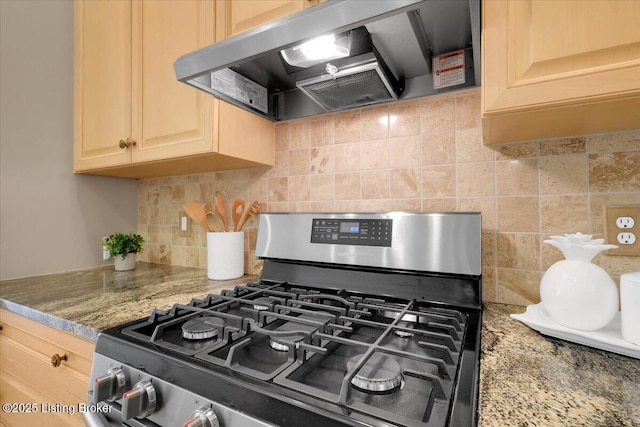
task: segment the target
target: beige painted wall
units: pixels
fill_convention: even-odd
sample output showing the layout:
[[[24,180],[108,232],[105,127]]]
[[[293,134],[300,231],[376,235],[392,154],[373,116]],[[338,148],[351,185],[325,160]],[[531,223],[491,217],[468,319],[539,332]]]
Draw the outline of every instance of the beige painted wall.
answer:
[[[100,239],[114,231],[132,231],[136,230],[137,181],[133,180],[76,175],[72,174],[73,110],[73,1],[26,1],[0,0],[0,273],[0,279],[4,279],[84,268],[103,264]]]

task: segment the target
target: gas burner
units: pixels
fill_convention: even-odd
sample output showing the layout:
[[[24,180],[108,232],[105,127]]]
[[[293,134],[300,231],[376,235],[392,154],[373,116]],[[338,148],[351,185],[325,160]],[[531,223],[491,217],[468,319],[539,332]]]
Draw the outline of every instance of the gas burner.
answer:
[[[284,352],[288,352],[289,348],[291,342],[295,343],[304,339],[304,336],[300,334],[296,335],[292,335],[285,338],[270,338],[270,347],[277,351]]]
[[[277,336],[272,336],[270,340],[270,346],[275,350],[283,352],[288,351],[291,342],[297,342],[303,340],[306,336],[299,331],[305,331],[312,333],[317,330],[318,326],[300,323],[292,320],[278,327],[275,331],[282,332],[290,332],[287,334],[280,334]],[[314,313],[304,313],[296,318],[302,320],[322,321],[322,319],[314,315]]]
[[[413,332],[405,330],[397,329],[394,328],[392,332],[395,336],[402,338],[407,338],[412,337],[415,335]],[[397,326],[400,327],[410,329],[413,325],[412,323],[404,321],[400,321]]]
[[[272,303],[272,300],[266,297],[262,297],[260,298],[256,298],[253,302],[253,309],[257,310],[258,311],[267,311],[269,310]]]
[[[220,318],[211,316],[200,317],[189,320],[182,325],[182,334],[183,338],[193,340],[203,340],[216,337],[218,334],[219,327],[224,325],[224,320]]]
[[[374,353],[357,373],[351,381],[352,385],[356,388],[366,392],[388,392],[400,387],[402,380],[402,370],[399,364],[391,357],[378,353]],[[356,355],[347,362],[347,369],[351,370],[359,361],[363,355]]]
[[[415,335],[413,333],[408,331],[396,329],[394,329],[393,332],[394,335],[399,337],[402,338],[407,338],[412,337]]]

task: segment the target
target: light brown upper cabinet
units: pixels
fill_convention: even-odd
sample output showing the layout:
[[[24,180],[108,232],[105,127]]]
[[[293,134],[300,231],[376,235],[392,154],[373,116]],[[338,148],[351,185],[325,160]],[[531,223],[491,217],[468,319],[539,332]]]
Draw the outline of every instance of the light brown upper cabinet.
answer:
[[[172,63],[179,57],[224,37],[223,16],[216,16],[216,2],[202,0],[178,1],[76,1],[75,6],[74,142],[74,172],[138,178],[273,165],[275,153],[275,132],[273,123],[221,101],[176,80]]]
[[[483,135],[485,144],[576,135],[640,128],[640,1],[613,0],[609,1],[591,0],[586,1],[566,0],[484,0],[482,4],[483,11],[482,48],[482,115]]]
[[[317,4],[319,0],[223,0],[218,3],[224,3],[225,11],[225,23],[226,31],[225,38],[241,33],[250,29],[294,13]]]

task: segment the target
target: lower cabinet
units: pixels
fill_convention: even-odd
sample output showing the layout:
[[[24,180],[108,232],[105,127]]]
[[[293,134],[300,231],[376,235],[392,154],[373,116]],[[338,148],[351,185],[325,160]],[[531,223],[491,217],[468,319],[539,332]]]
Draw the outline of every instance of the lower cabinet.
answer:
[[[13,426],[85,426],[81,412],[86,402],[91,366],[95,343],[49,327],[15,314],[4,309],[0,309],[0,324],[3,328],[0,332],[0,401],[3,406],[0,415],[0,424],[7,427]]]

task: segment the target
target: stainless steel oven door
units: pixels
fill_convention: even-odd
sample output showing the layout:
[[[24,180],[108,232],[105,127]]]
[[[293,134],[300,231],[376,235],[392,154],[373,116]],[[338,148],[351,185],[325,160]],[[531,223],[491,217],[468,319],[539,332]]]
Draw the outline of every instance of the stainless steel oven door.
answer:
[[[109,419],[104,413],[87,411],[82,413],[87,427],[110,427],[114,426],[133,427],[145,427],[158,426],[154,423],[152,424],[148,422],[144,425],[139,421],[134,419],[123,422],[121,420],[121,416],[120,411],[112,407],[109,411]]]

